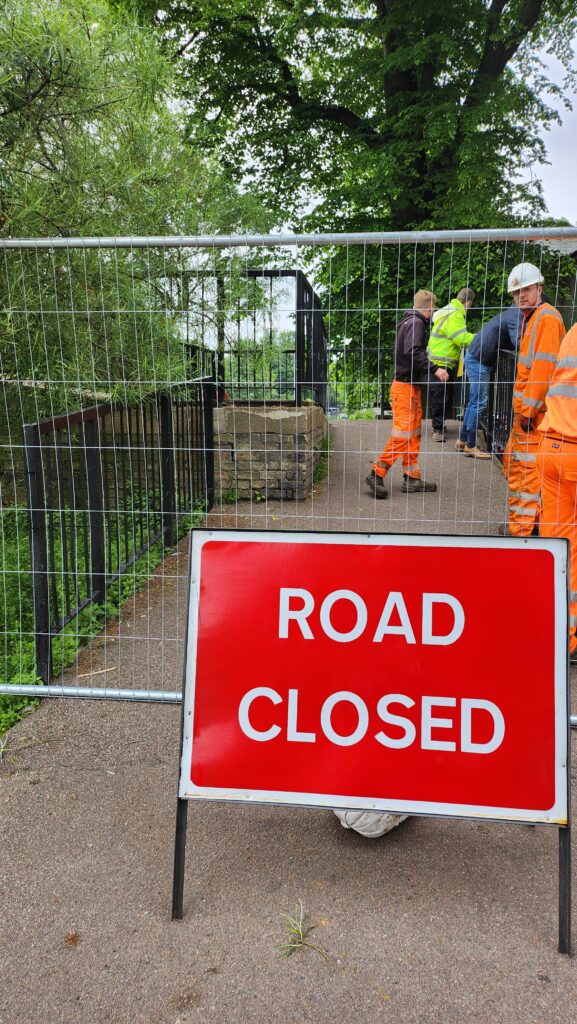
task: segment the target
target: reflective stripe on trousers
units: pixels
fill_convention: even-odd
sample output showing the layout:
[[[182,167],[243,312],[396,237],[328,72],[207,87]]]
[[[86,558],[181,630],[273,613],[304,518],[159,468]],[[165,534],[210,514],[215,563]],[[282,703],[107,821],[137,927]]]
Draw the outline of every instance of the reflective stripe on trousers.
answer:
[[[510,535],[525,536],[531,535],[534,526],[539,523],[540,511],[540,480],[537,464],[537,456],[542,436],[536,429],[527,433],[519,427],[519,417],[515,415],[511,432],[504,454],[503,465],[509,489],[508,498],[508,521]]]
[[[564,537],[569,540],[570,550],[570,619],[569,632],[571,652],[577,647],[577,641],[575,625],[577,621],[577,444],[566,443],[544,435],[538,457],[538,467],[541,485],[542,505],[542,515],[540,529],[541,535],[547,537]]]
[[[422,413],[421,394],[420,387],[406,383],[394,381],[391,388],[391,401],[393,413],[393,427],[391,435],[383,451],[373,465],[374,472],[380,477],[384,477],[395,461],[401,457],[404,474],[415,479],[420,479],[420,471],[418,463],[420,444]]]

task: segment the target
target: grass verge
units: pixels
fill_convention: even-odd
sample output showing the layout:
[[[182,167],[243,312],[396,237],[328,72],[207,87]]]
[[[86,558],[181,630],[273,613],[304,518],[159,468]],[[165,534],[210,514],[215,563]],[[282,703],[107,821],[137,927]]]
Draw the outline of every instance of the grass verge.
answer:
[[[35,645],[33,591],[27,510],[21,505],[2,509],[0,516],[0,680],[5,683],[28,685],[42,683],[35,670]],[[125,602],[144,586],[168,552],[163,540],[159,540],[144,552],[124,574],[107,585],[105,599],[102,603],[93,603],[79,613],[52,641],[53,676],[57,677],[73,663],[79,649],[102,631],[107,624],[117,619]],[[0,695],[0,735],[15,724],[39,702],[25,697]],[[63,602],[65,569],[62,550],[58,546],[58,533],[56,533],[54,559],[57,568],[54,584],[60,608]],[[178,540],[204,520],[204,508],[199,507],[192,514],[178,518]],[[83,576],[88,568],[86,553],[80,541],[81,533],[77,530],[75,550],[76,575]],[[136,548],[131,538],[122,553],[122,561],[127,562]]]

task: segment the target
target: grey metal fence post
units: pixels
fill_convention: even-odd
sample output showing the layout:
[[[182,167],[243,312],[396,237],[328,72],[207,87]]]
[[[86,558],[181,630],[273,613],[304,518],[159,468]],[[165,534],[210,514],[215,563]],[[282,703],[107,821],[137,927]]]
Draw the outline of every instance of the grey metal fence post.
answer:
[[[100,446],[100,432],[98,420],[91,419],[84,422],[84,434],[87,477],[87,490],[89,506],[91,573],[91,589],[94,600],[100,602],[104,600],[106,587],[105,564],[105,541],[102,481],[102,462]]]
[[[48,557],[46,531],[46,515],[40,443],[40,435],[35,425],[25,425],[24,430],[24,448],[28,507],[30,518],[30,533],[34,620],[36,667],[36,672],[45,683],[49,681],[52,671],[48,570]]]

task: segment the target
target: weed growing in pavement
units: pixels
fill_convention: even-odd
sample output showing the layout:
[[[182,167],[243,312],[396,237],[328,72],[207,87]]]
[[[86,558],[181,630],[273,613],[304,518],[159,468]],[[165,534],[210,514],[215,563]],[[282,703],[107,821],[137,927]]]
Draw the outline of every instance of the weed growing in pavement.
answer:
[[[287,913],[284,918],[284,925],[288,934],[288,940],[278,946],[280,956],[284,957],[288,957],[298,950],[307,947],[317,952],[326,959],[332,959],[329,954],[317,946],[308,941],[307,937],[312,930],[314,926],[305,922],[305,914],[303,904],[301,899],[299,899],[299,910],[295,916]]]
[[[239,497],[238,490],[232,489],[226,492],[225,492],[220,495],[220,502],[223,504],[237,504]]]
[[[330,450],[330,435],[327,431],[327,435],[321,444],[315,448],[315,453],[320,453],[320,457],[313,471],[313,483],[318,484],[323,480],[327,473]]]

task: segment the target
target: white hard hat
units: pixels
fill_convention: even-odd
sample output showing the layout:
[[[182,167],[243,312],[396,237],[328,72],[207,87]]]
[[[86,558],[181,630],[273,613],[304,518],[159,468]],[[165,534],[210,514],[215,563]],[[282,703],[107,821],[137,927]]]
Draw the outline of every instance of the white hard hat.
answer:
[[[515,266],[509,274],[507,288],[508,292],[512,292],[531,285],[544,283],[544,279],[538,267],[528,261]]]
[[[370,811],[334,810],[344,828],[352,829],[358,832],[366,838],[378,838],[385,834],[405,820],[407,816],[383,812]]]

